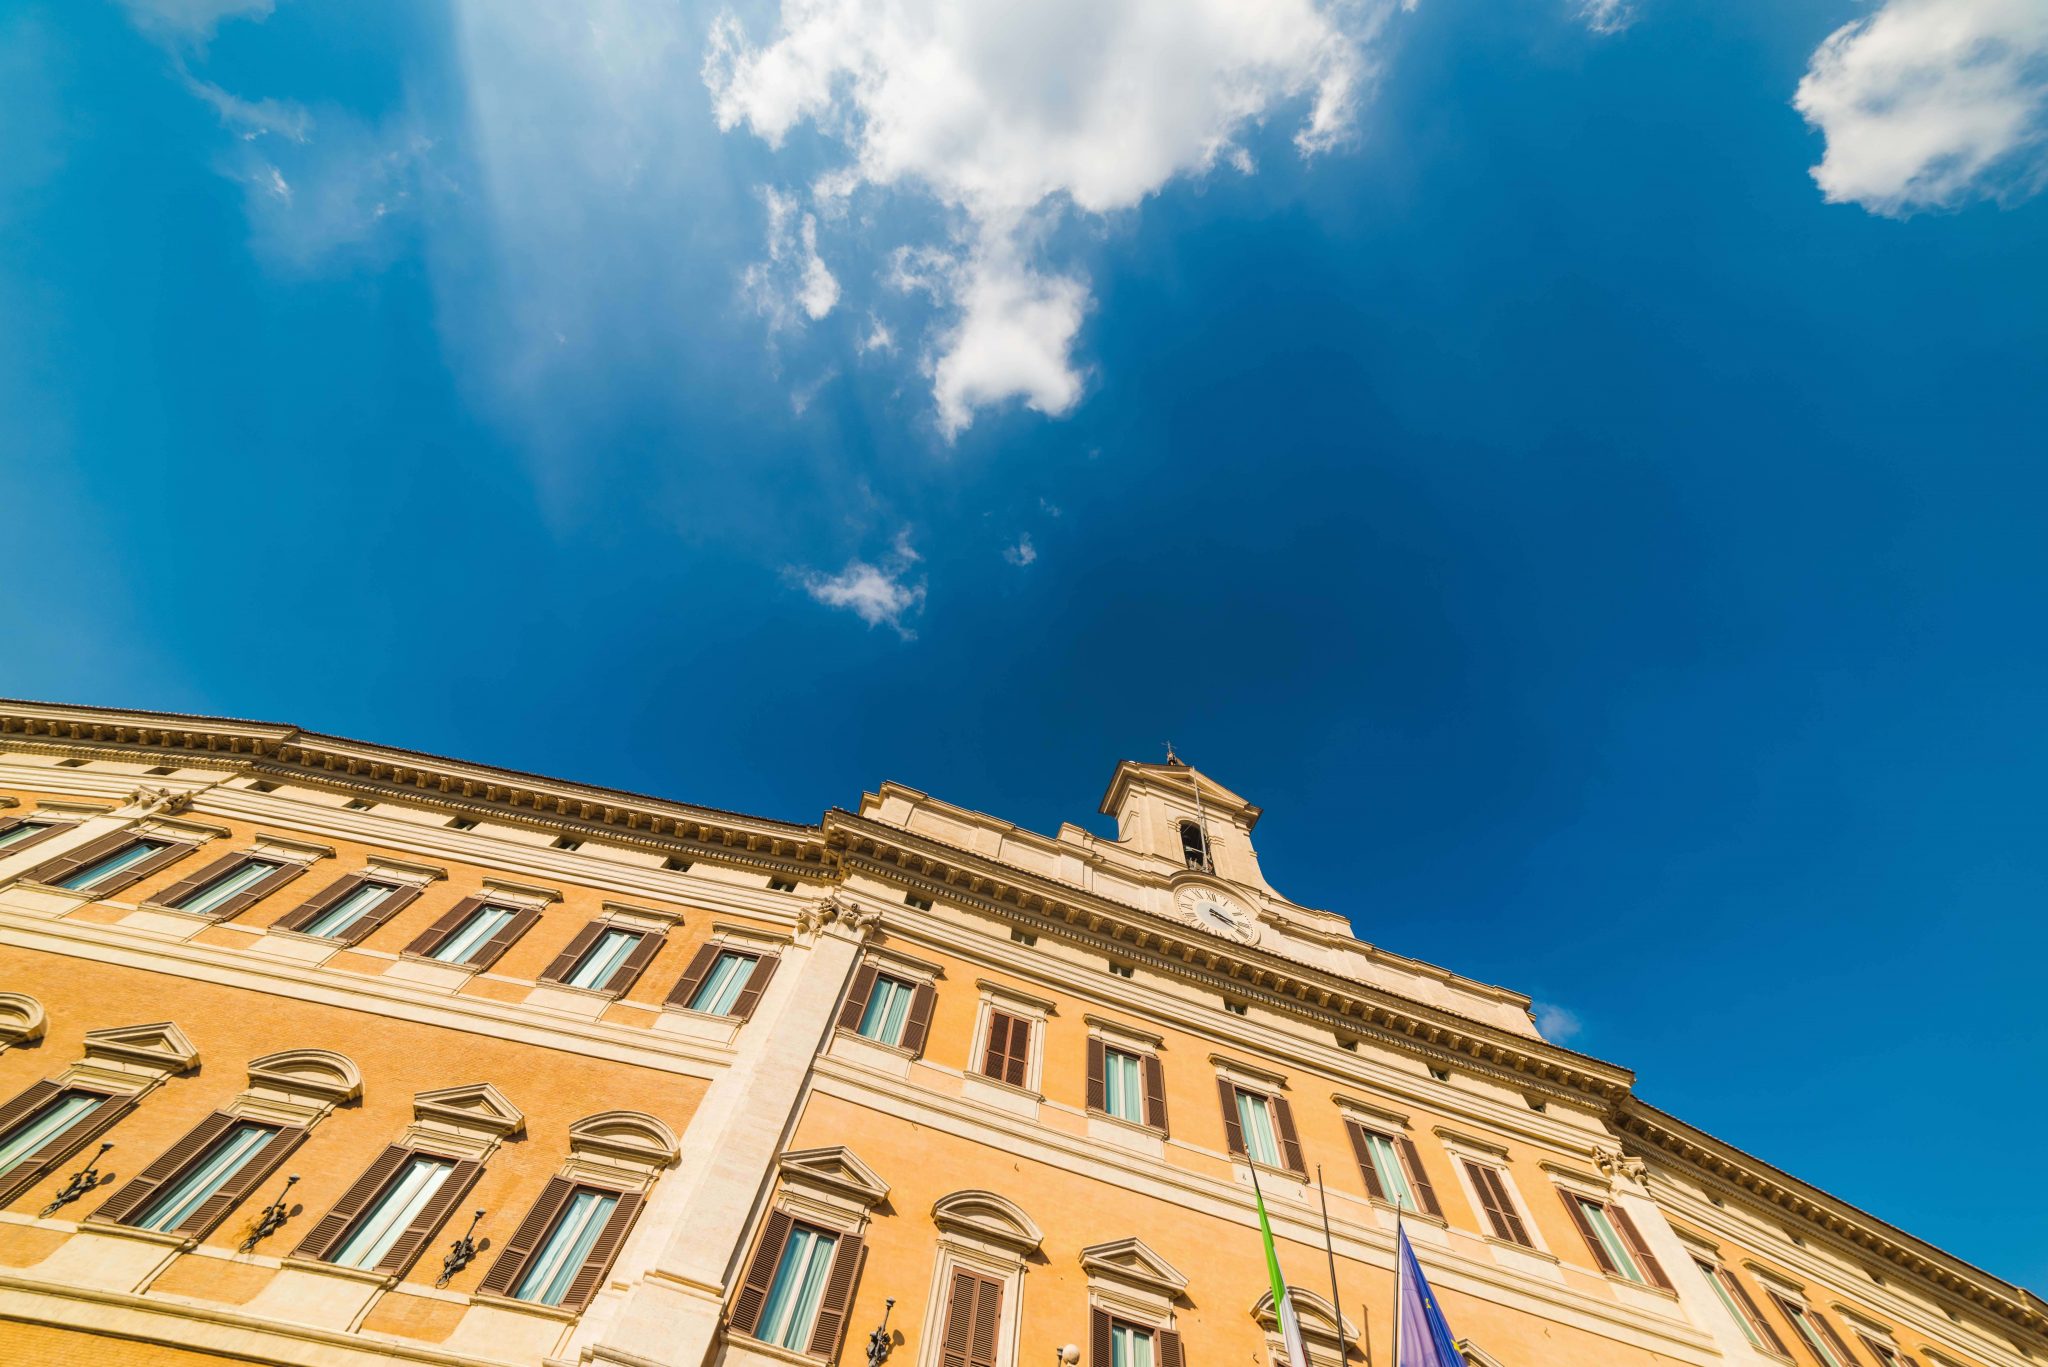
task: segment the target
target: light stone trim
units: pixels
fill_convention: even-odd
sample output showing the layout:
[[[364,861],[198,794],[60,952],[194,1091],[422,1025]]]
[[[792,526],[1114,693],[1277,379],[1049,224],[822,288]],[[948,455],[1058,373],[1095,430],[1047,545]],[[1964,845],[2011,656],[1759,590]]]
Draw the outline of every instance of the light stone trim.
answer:
[[[521,906],[542,907],[563,900],[563,894],[557,889],[526,884],[493,875],[486,875],[480,881],[483,895],[492,901],[501,901]]]
[[[606,900],[601,905],[600,921],[649,932],[658,936],[664,935],[671,929],[684,924],[685,914],[679,910],[646,907],[635,904]]]
[[[1128,1052],[1156,1056],[1164,1052],[1165,1044],[1162,1036],[1126,1024],[1122,1022],[1092,1014],[1083,1014],[1089,1036]]]
[[[32,1043],[42,1038],[46,1031],[47,1015],[45,1009],[37,999],[24,993],[0,992],[0,1053],[11,1047]]]
[[[1289,1090],[1286,1074],[1235,1058],[1213,1053],[1208,1060],[1218,1077],[1251,1091],[1263,1094],[1278,1095]]]
[[[919,1367],[942,1367],[943,1332],[954,1272],[966,1269],[994,1279],[1002,1287],[995,1367],[1015,1367],[1019,1356],[1023,1293],[1028,1260],[1038,1251],[1043,1236],[1036,1223],[1015,1204],[992,1192],[971,1189],[944,1196],[933,1205],[932,1218],[939,1231],[918,1361]]]
[[[363,875],[376,881],[392,881],[422,889],[434,882],[446,879],[448,875],[445,868],[379,854],[367,857],[361,871]]]
[[[1187,1278],[1137,1237],[1130,1237],[1082,1248],[1078,1260],[1087,1279],[1089,1305],[1129,1320],[1167,1330],[1173,1329],[1175,1305],[1187,1286]]]
[[[336,857],[336,850],[328,845],[290,839],[262,832],[255,837],[249,850],[252,855],[268,858],[276,858],[303,865],[310,865],[320,860]]]

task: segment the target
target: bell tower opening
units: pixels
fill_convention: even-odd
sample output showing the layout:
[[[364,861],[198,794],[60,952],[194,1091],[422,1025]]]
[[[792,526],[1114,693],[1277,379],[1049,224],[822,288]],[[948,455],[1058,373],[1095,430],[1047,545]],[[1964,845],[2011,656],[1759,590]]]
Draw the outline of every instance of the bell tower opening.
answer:
[[[1197,821],[1183,820],[1179,827],[1183,856],[1187,867],[1197,871],[1214,872],[1214,866],[1209,853],[1207,840],[1201,825]]]

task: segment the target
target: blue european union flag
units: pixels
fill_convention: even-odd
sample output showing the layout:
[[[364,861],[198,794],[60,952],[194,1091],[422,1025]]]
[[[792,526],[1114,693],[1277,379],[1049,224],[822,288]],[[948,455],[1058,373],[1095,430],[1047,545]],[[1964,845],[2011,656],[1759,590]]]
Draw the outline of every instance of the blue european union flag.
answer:
[[[1464,1359],[1456,1349],[1453,1335],[1402,1228],[1398,1236],[1395,1367],[1465,1367]]]

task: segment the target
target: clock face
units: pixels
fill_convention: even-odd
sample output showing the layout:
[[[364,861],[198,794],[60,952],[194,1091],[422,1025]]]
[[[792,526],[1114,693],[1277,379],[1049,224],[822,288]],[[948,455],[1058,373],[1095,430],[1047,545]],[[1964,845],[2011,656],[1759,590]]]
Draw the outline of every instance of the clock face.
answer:
[[[1249,944],[1257,938],[1257,925],[1251,914],[1226,895],[1208,887],[1194,886],[1182,890],[1177,899],[1181,913],[1190,921],[1208,932]]]

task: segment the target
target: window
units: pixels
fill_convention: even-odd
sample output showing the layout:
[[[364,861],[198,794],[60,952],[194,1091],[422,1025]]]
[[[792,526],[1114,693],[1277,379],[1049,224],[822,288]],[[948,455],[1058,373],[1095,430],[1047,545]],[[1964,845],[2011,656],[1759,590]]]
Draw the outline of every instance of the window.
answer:
[[[377,805],[373,800],[361,798],[351,800],[344,804],[344,810],[361,812],[371,810]]]
[[[304,934],[326,938],[339,938],[386,902],[398,890],[391,883],[363,882],[298,929]]]
[[[1104,1078],[1103,1111],[1117,1118],[1141,1124],[1145,1122],[1145,1098],[1141,1078],[1141,1059],[1137,1055],[1114,1048],[1104,1048]]]
[[[37,1155],[39,1151],[93,1111],[108,1098],[101,1094],[68,1090],[58,1094],[0,1137],[0,1176],[4,1176]]]
[[[476,829],[479,823],[476,819],[465,817],[454,817],[447,824],[447,828],[458,831],[468,831]]]
[[[82,767],[88,763],[87,760],[79,758],[71,758],[59,761],[55,767]]]
[[[455,964],[467,964],[482,947],[518,917],[518,910],[508,906],[486,904],[476,908],[456,930],[425,956],[438,961]]]
[[[1238,1016],[1245,1016],[1249,1013],[1247,1004],[1226,999],[1223,1003],[1225,1011]]]
[[[1020,1087],[1027,1086],[1031,1037],[1031,1021],[1001,1010],[991,1009],[988,1015],[988,1031],[981,1071],[986,1077]]]
[[[1034,946],[1037,942],[1036,934],[1013,927],[1010,932],[1011,941],[1027,946]]]
[[[892,977],[878,975],[858,1024],[857,1033],[864,1037],[893,1047],[900,1045],[909,1011],[915,992],[915,986]]]
[[[329,1260],[340,1266],[371,1269],[379,1265],[432,1201],[455,1170],[455,1161],[429,1155],[413,1154],[366,1212],[359,1216]]]
[[[58,885],[69,890],[85,891],[100,883],[112,881],[114,877],[133,868],[152,856],[168,848],[168,843],[144,839],[131,842],[118,850],[95,859],[60,881]]]
[[[280,863],[258,859],[249,859],[227,872],[210,880],[195,891],[179,898],[173,905],[179,910],[202,914],[211,913],[233,898],[247,891],[282,868]]]
[[[1494,1237],[1526,1247],[1533,1245],[1508,1189],[1506,1178],[1498,1169],[1465,1159],[1464,1167],[1481,1206],[1482,1212]]]
[[[578,1271],[582,1268],[620,1201],[619,1193],[583,1187],[575,1191],[532,1256],[531,1261],[512,1294],[517,1299],[553,1306],[562,1304]]]
[[[567,836],[563,836],[556,839],[553,843],[552,848],[565,851],[574,851],[580,849],[583,843],[581,840]]]
[[[933,909],[933,903],[932,899],[920,896],[912,892],[907,892],[903,900],[908,905],[921,910],[929,911]]]
[[[1232,1155],[1299,1174],[1305,1170],[1288,1100],[1277,1094],[1252,1090],[1219,1077],[1227,1143]]]
[[[1438,1081],[1449,1081],[1450,1075],[1448,1070],[1435,1067],[1430,1067],[1428,1070],[1431,1077]]]
[[[1131,979],[1134,975],[1134,966],[1111,961],[1107,965],[1108,971],[1113,975],[1126,979]]]
[[[39,838],[55,828],[53,823],[24,820],[15,823],[0,831],[0,850],[27,843]]]
[[[1151,1331],[1119,1321],[1113,1321],[1111,1329],[1111,1367],[1153,1367],[1153,1337]]]
[[[1665,1290],[1673,1289],[1660,1265],[1647,1247],[1629,1214],[1618,1205],[1559,1189],[1565,1204],[1600,1269],[1604,1272],[1641,1284],[1653,1285]]]
[[[198,1214],[200,1206],[222,1191],[279,1132],[270,1126],[244,1121],[233,1124],[174,1179],[163,1186],[130,1223],[140,1228],[161,1231],[176,1230]]]
[[[1179,1334],[1163,1327],[1147,1327],[1112,1315],[1099,1307],[1091,1307],[1089,1367],[1184,1367],[1185,1357]]]
[[[995,1367],[1001,1334],[1000,1317],[1004,1284],[992,1277],[956,1266],[952,1272],[941,1339],[940,1367]]]
[[[606,927],[561,980],[568,986],[600,991],[606,988],[644,938],[643,933],[614,927]]]
[[[156,765],[144,771],[147,776],[163,776],[173,774],[178,771],[176,766],[170,765]]]
[[[1747,1292],[1728,1270],[1702,1259],[1695,1259],[1696,1265],[1729,1315],[1736,1323],[1752,1346],[1783,1356],[1785,1352],[1784,1344],[1764,1320]]]
[[[1441,1209],[1421,1168],[1420,1157],[1412,1141],[1405,1135],[1394,1135],[1371,1129],[1353,1118],[1347,1125],[1368,1193],[1373,1198],[1394,1204],[1405,1211],[1441,1216]]]
[[[1893,1346],[1869,1334],[1859,1333],[1859,1337],[1879,1367],[1903,1367],[1908,1360]]]
[[[1823,1316],[1783,1295],[1772,1293],[1772,1298],[1820,1367],[1859,1367],[1856,1360]]]
[[[265,780],[258,780],[247,784],[247,791],[266,794],[276,791],[280,785],[276,782]]]
[[[838,1236],[798,1223],[791,1230],[754,1335],[762,1341],[803,1352],[809,1348]]]
[[[690,871],[692,865],[691,861],[679,856],[671,856],[664,860],[663,868],[669,871],[684,872]]]
[[[768,889],[779,892],[795,892],[798,884],[791,880],[779,878],[770,878],[767,883]]]
[[[1235,1095],[1238,1121],[1242,1129],[1244,1152],[1254,1161],[1273,1167],[1281,1166],[1280,1148],[1273,1121],[1271,1101],[1267,1097],[1240,1090]]]
[[[731,951],[719,951],[712,965],[688,1003],[689,1009],[722,1016],[732,1014],[740,995],[752,977],[756,962],[755,956]]]
[[[1211,869],[1206,838],[1200,825],[1192,821],[1182,821],[1179,828],[1186,867],[1206,871]]]

